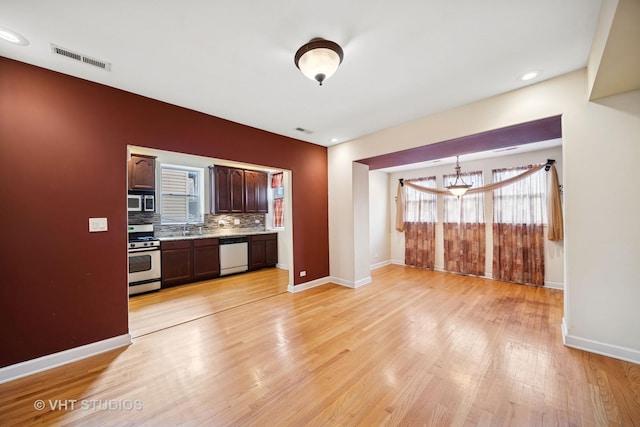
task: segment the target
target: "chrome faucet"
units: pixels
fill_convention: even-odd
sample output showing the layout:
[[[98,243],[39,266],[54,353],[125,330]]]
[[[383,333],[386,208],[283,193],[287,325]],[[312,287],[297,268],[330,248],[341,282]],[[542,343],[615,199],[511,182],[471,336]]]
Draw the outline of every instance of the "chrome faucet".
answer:
[[[187,227],[188,223],[186,222],[185,221],[183,228],[183,236],[187,236],[189,234],[189,230],[188,232]]]

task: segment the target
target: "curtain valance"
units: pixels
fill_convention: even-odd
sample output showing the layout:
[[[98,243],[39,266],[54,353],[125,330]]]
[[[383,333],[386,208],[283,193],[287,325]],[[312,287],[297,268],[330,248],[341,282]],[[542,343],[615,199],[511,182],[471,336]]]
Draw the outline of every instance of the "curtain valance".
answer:
[[[550,178],[551,183],[548,194],[547,203],[547,208],[549,213],[548,220],[548,240],[563,240],[563,225],[560,194],[556,169],[554,165],[550,165],[548,171],[552,172]],[[450,191],[430,188],[417,185],[410,182],[401,180],[397,188],[396,217],[396,230],[400,231],[404,231],[404,196],[403,185],[424,192],[441,195],[451,195]],[[549,163],[544,163],[533,167],[519,175],[498,182],[475,188],[470,188],[465,194],[484,192],[491,191],[511,184],[527,177],[539,171],[549,165]]]

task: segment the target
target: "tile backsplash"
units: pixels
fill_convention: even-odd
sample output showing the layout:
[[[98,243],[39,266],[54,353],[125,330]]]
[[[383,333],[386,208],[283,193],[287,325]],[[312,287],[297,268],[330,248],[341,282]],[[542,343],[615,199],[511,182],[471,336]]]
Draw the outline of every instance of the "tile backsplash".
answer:
[[[231,234],[238,232],[252,232],[265,230],[265,214],[252,214],[248,213],[240,214],[204,214],[204,224],[196,224],[178,225],[161,225],[161,215],[157,213],[141,212],[128,212],[128,224],[154,224],[154,233],[156,237],[167,237],[181,235],[185,229],[189,235],[199,234],[201,229],[203,234],[216,234],[228,232]],[[239,224],[234,224],[234,221],[239,221]]]

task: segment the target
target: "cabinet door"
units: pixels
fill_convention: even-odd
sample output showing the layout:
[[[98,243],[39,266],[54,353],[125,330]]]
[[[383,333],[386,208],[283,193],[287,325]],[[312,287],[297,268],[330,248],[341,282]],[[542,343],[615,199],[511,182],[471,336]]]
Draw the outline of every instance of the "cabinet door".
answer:
[[[213,174],[214,181],[212,186],[214,189],[213,193],[214,207],[214,213],[231,213],[230,174],[230,168],[227,167],[215,166]]]
[[[250,171],[244,170],[245,180],[245,212],[250,213],[267,213],[268,209],[267,190],[268,176],[266,173],[257,171]]]
[[[177,241],[175,242],[163,242],[161,246],[162,278],[162,287],[167,287],[191,281],[193,276],[193,270],[192,249],[190,241]]]
[[[230,175],[230,193],[231,197],[230,204],[232,213],[240,213],[244,212],[244,171],[240,169],[231,168]]]
[[[201,279],[212,278],[218,276],[220,272],[219,261],[219,243],[218,239],[199,239],[194,241],[193,252],[193,273],[194,279]]]
[[[155,190],[155,157],[153,156],[138,155],[132,154],[128,166],[128,180],[129,190]]]
[[[268,266],[275,266],[278,262],[278,251],[277,238],[277,234],[272,234],[274,235],[269,235],[269,237],[265,242],[266,257],[265,264]]]
[[[244,170],[221,166],[215,166],[213,175],[214,181],[212,186],[213,190],[214,209],[214,213],[240,213],[244,212]]]
[[[259,237],[262,236],[251,236],[250,240],[249,251],[249,270],[253,270],[261,268],[266,266],[266,247],[265,240]]]
[[[260,172],[258,176],[258,180],[257,191],[256,195],[257,201],[258,213],[268,213],[268,198],[267,194],[268,184],[268,173]]]

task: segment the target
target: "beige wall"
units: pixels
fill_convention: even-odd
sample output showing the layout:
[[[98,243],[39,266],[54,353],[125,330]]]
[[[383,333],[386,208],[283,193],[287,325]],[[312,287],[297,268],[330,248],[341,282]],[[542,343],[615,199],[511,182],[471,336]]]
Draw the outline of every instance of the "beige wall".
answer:
[[[393,228],[393,221],[390,216],[392,213],[392,207],[395,195],[389,195],[389,174],[377,171],[371,171],[369,174],[369,213],[370,259],[369,263],[371,268],[387,264],[391,261],[391,246],[390,241]]]
[[[635,182],[634,168],[640,159],[640,91],[606,98],[598,103],[587,102],[586,70],[581,70],[511,92],[434,115],[328,148],[330,264],[331,276],[348,283],[356,283],[369,277],[355,253],[369,253],[369,239],[352,226],[358,221],[352,195],[370,191],[362,187],[361,168],[354,169],[352,164],[355,160],[464,136],[556,115],[562,114],[565,224],[565,337],[567,344],[640,362],[640,311],[637,307],[640,296],[638,281],[640,251],[637,244],[640,238],[637,216],[640,206],[639,189],[632,187],[632,195],[618,193],[613,186],[617,183]]]

